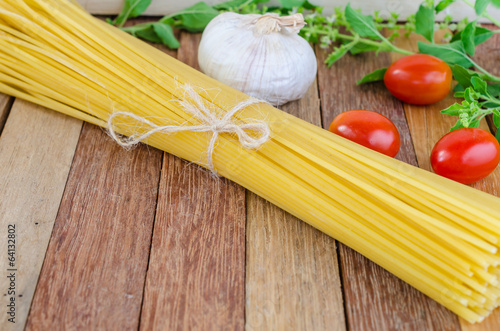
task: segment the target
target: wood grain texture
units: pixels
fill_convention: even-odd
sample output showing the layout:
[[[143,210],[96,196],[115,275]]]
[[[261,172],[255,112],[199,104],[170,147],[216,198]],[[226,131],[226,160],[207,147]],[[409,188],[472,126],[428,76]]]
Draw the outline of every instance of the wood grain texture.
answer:
[[[340,244],[339,248],[346,308],[349,330],[459,330],[458,318],[446,309],[407,284],[344,245]],[[326,52],[317,48],[319,68],[318,76],[324,128],[327,128],[335,116],[344,111],[355,109],[365,109],[379,112],[391,119],[397,127],[401,135],[402,145],[397,158],[405,162],[416,165],[416,159],[402,104],[393,98],[381,83],[368,84],[356,87],[356,81],[368,73],[390,64],[389,54],[380,53],[376,58],[373,53],[354,56],[347,55],[328,70],[322,63],[326,57]],[[418,140],[413,140],[418,144]]]
[[[420,167],[430,171],[433,171],[430,163],[430,154],[433,147],[438,140],[447,133],[451,127],[455,124],[457,118],[441,114],[440,110],[444,109],[456,102],[461,102],[461,100],[453,97],[450,91],[450,95],[440,102],[426,106],[420,106],[405,104],[404,106],[411,134],[414,140],[418,142],[416,145],[416,155]],[[497,66],[497,62],[500,58],[492,49],[498,49],[500,45],[500,36],[495,35],[487,43],[479,47],[475,60],[487,69],[496,74],[500,73]],[[459,320],[462,330],[471,331],[487,331],[500,329],[500,313],[496,312],[482,323],[473,325],[460,318]],[[496,167],[498,168],[488,177],[478,182],[470,185],[471,186],[500,197],[500,167]],[[410,39],[404,38],[398,38],[398,46],[417,52],[416,42],[423,39],[418,36],[412,35]],[[435,37],[438,42],[446,31],[437,31]],[[480,126],[482,129],[489,130],[488,124],[483,120]],[[401,56],[393,54],[391,59],[395,60]]]
[[[474,60],[484,68],[496,76],[500,76],[500,34],[494,34],[488,41],[478,46],[475,53]],[[481,190],[496,196],[500,197],[500,166],[498,166],[495,171],[486,178],[479,182],[474,184],[474,187]],[[499,28],[492,25],[485,25],[488,29],[495,30]],[[488,128],[485,121],[482,126],[486,131]],[[498,329],[500,330],[500,319],[497,320]],[[493,134],[497,131],[491,130]]]
[[[14,98],[7,95],[3,94],[0,93],[0,136],[1,134],[3,129],[8,115],[13,102]]]
[[[243,188],[223,178],[215,178],[206,171],[197,166],[165,153],[153,239],[140,326],[141,330],[242,330],[244,326],[245,242],[245,192]],[[181,37],[181,47],[178,52],[178,58],[193,67],[197,67],[197,50],[200,36],[183,33]]]
[[[500,35],[494,34],[491,39],[477,47],[474,60],[484,68],[495,75],[500,76],[500,68],[497,63],[500,63]],[[463,331],[481,331],[500,330],[500,309],[497,308],[490,316],[481,323],[477,324],[471,324],[461,319],[460,321]],[[476,184],[476,187],[482,190],[497,196],[500,196],[500,165],[492,175]],[[495,26],[491,25],[484,26],[492,30],[498,29]]]
[[[22,330],[24,327],[54,223],[64,190],[83,122],[18,99],[14,103],[0,140],[0,227],[2,231],[0,242],[4,255],[0,260],[0,269],[2,273],[0,279],[2,313],[0,321],[0,330]],[[16,226],[16,260],[14,269],[17,269],[15,284],[16,312],[15,325],[8,322],[5,308],[10,298],[7,294],[8,282],[6,269],[10,267],[7,263],[7,229],[9,223]]]
[[[447,133],[452,126],[456,123],[458,117],[453,117],[439,113],[444,109],[456,102],[461,102],[463,99],[454,98],[451,91],[447,98],[437,103],[426,106],[420,106],[405,104],[404,106],[410,129],[413,139],[418,142],[415,146],[417,159],[420,167],[430,171],[433,171],[430,163],[430,155],[433,147],[438,140]],[[478,47],[475,59],[481,66],[495,74],[500,74],[498,63],[500,56],[497,51],[500,47],[500,35],[495,35],[484,44]],[[500,196],[500,166],[495,171],[486,178],[470,186],[489,193],[493,195]],[[424,39],[419,36],[413,35],[409,38],[398,38],[398,45],[403,48],[409,49],[413,51],[417,51],[416,42]],[[490,131],[487,121],[482,121],[479,127],[485,130]],[[437,31],[435,39],[439,41],[446,31]],[[393,61],[401,56],[393,53],[392,57]]]
[[[455,102],[461,102],[461,100],[454,98],[451,91],[449,96],[443,100],[435,104],[426,106],[404,105],[407,116],[411,134],[414,140],[419,142],[416,146],[416,154],[420,167],[432,171],[430,163],[430,154],[433,147],[438,140],[448,132],[451,127],[455,124],[457,118],[441,114],[439,111],[446,108]],[[500,74],[500,71],[497,64],[500,59],[497,51],[500,46],[500,36],[495,35],[484,44],[478,47],[475,59],[481,66],[495,74]],[[498,310],[482,323],[473,325],[460,318],[460,324],[463,331],[487,331],[500,329],[500,314]],[[498,168],[488,177],[478,182],[470,186],[500,197],[500,167],[496,167]],[[398,41],[399,46],[416,51],[417,49],[415,44],[417,40],[423,40],[419,37],[413,36],[409,39],[400,38]],[[436,33],[435,39],[439,41],[445,31],[441,31]],[[480,126],[482,129],[489,130],[488,124],[483,120]],[[400,56],[393,55],[393,60]]]
[[[27,330],[128,330],[137,329],[138,325],[157,197],[162,153],[143,145],[128,152],[110,139],[102,129],[85,123],[80,139],[42,270],[27,325]]]
[[[141,318],[141,330],[242,330],[244,323],[244,233],[245,209],[244,190],[225,179],[215,179],[204,170],[172,156],[167,156],[164,162],[153,241]]]
[[[246,326],[246,330],[346,330],[341,284],[335,241],[331,238],[252,193],[247,192],[247,221]],[[320,107],[316,82],[315,81],[303,99],[283,105],[283,110],[321,127]]]

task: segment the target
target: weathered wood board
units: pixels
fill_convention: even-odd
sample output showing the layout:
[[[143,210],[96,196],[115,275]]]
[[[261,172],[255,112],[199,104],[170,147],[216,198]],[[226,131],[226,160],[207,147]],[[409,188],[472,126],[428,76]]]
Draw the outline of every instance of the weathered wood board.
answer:
[[[22,330],[24,327],[52,231],[70,169],[83,122],[21,100],[15,100],[4,129],[0,137],[0,227],[2,231],[0,238],[0,245],[4,254],[0,260],[1,271],[0,286],[3,294],[1,302],[1,307],[7,307],[12,297],[15,297],[15,323],[9,322],[5,309],[2,309],[2,317],[0,323],[0,330]],[[15,234],[14,238],[8,238],[9,228]],[[7,248],[12,248],[13,255],[8,255]],[[6,276],[14,274],[13,279]],[[13,261],[7,258],[14,257]]]
[[[76,329],[103,329],[304,330],[446,330],[484,331],[500,329],[500,313],[496,312],[482,324],[471,325],[357,253],[228,180],[215,178],[199,167],[144,145],[130,151],[122,150],[99,128],[78,121],[17,99],[10,111],[13,98],[0,95],[0,123],[6,123],[0,134],[0,227],[6,231],[0,238],[0,247],[6,247],[8,224],[16,224],[16,325],[0,319],[0,330],[22,330],[27,319],[27,330]],[[349,109],[369,109],[381,112],[395,122],[404,140],[398,159],[430,170],[428,158],[433,144],[447,132],[454,120],[438,112],[455,101],[452,97],[429,107],[406,105],[393,98],[380,83],[357,87],[354,82],[368,72],[390,64],[396,57],[388,54],[347,56],[330,69],[322,64],[326,55],[318,48],[318,80],[304,99],[284,105],[282,109],[326,129],[336,114]],[[475,59],[484,67],[498,74],[500,36],[496,34],[493,39],[479,48]],[[182,33],[180,50],[170,54],[195,67],[200,36]],[[499,196],[500,168],[492,175],[473,186]],[[400,46],[413,48],[415,40],[402,40]],[[5,294],[8,284],[2,274],[1,287]],[[0,265],[4,274],[8,268],[4,256]],[[10,297],[5,295],[2,304],[5,308]]]

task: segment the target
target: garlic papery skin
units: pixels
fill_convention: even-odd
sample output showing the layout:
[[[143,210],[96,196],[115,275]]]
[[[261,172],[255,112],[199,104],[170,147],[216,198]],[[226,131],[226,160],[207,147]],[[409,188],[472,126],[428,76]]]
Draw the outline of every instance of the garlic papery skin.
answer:
[[[300,13],[289,16],[281,17],[277,14],[258,15],[254,14],[243,15],[231,12],[227,12],[217,16],[208,24],[203,33],[198,52],[198,59],[201,70],[209,76],[223,83],[259,99],[263,99],[273,105],[281,105],[289,101],[302,98],[315,79],[317,71],[317,61],[313,50],[307,41],[297,34],[305,24],[303,17]]]

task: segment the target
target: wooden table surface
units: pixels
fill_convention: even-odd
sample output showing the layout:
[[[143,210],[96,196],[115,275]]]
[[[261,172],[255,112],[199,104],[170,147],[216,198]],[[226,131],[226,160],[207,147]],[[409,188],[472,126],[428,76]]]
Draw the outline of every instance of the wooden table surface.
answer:
[[[440,305],[352,250],[228,180],[215,179],[199,167],[145,145],[127,151],[118,146],[102,129],[18,99],[0,95],[0,245],[2,249],[0,283],[2,292],[0,330],[354,330],[500,330],[500,314],[498,310],[482,324],[470,325]],[[402,149],[396,158],[430,170],[429,157],[432,146],[451,126],[455,120],[438,112],[455,101],[451,96],[437,104],[424,107],[404,104],[392,97],[380,82],[356,87],[355,81],[372,70],[389,65],[397,56],[389,54],[346,56],[330,69],[322,65],[327,53],[317,47],[318,78],[302,100],[283,105],[282,109],[317,125],[327,127],[337,113],[352,109],[372,109],[393,119],[402,137]],[[475,59],[485,68],[500,75],[500,35],[496,35],[478,49]],[[197,66],[197,46],[201,36],[181,33],[181,49],[167,52],[192,66]],[[472,186],[500,197],[500,166],[495,173]],[[14,266],[7,264],[7,237],[9,224],[16,226],[16,249]],[[11,280],[7,268],[14,269],[15,324],[8,321]],[[415,49],[415,38],[399,40],[401,47]]]

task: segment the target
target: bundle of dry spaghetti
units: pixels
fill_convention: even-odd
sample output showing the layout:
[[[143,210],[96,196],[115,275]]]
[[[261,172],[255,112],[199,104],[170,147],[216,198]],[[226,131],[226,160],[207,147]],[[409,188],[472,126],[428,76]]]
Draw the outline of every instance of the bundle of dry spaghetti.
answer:
[[[499,274],[500,199],[371,151],[280,111],[219,83],[153,48],[90,16],[74,3],[64,0],[0,0],[0,91],[104,127],[111,125],[110,130],[132,138],[128,139],[115,135],[122,144],[134,143],[138,140],[209,168],[238,183],[356,250],[471,322],[482,321],[500,302]]]

